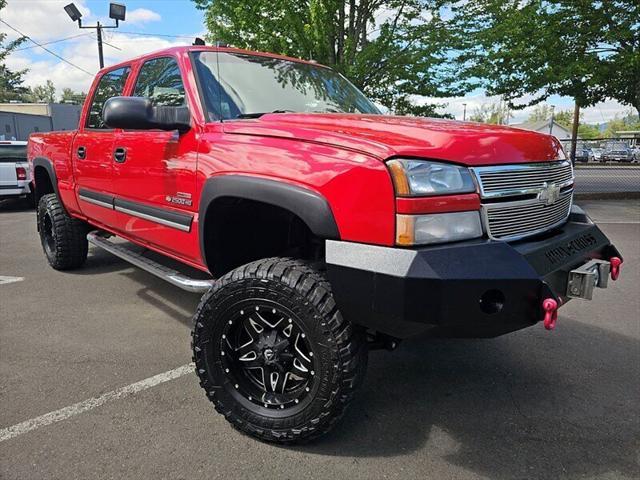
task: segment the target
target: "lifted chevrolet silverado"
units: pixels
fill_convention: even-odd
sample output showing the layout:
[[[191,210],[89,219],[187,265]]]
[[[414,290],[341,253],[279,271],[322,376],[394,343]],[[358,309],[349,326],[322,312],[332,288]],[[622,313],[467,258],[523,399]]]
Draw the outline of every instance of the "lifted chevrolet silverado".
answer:
[[[53,268],[67,271],[84,265],[90,242],[188,291],[205,292],[193,319],[192,344],[195,369],[208,398],[233,426],[262,440],[285,443],[311,439],[328,431],[339,420],[364,377],[369,347],[395,348],[399,340],[420,334],[456,337],[494,337],[539,323],[552,330],[556,323],[558,307],[571,298],[591,298],[595,287],[606,287],[609,278],[617,279],[622,261],[618,251],[582,210],[573,205],[573,168],[555,137],[512,128],[444,120],[387,116],[341,75],[323,66],[297,59],[233,49],[197,46],[173,48],[141,57],[101,70],[90,89],[77,130],[31,135],[27,149],[38,203],[37,225],[45,255]],[[168,261],[202,271],[201,276],[188,273]]]

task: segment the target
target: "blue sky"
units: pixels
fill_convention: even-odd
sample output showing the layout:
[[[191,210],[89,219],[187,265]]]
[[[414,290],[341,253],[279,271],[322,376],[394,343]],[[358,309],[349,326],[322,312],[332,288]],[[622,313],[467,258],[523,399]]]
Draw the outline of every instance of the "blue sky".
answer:
[[[196,35],[203,35],[206,31],[203,22],[204,12],[197,10],[194,3],[189,0],[115,0],[127,5],[127,20],[116,30],[105,30],[105,39],[108,43],[104,48],[106,66],[137,55],[179,44],[190,44]],[[71,0],[8,0],[7,6],[2,12],[2,19],[25,34],[42,43],[55,41],[71,36],[75,37],[65,41],[48,44],[47,48],[83,69],[93,73],[98,69],[97,48],[94,30],[80,30],[68,17],[62,8]],[[10,69],[29,69],[25,83],[31,86],[45,83],[46,79],[52,79],[59,92],[66,87],[79,91],[86,91],[91,83],[92,76],[63,62],[44,50],[28,42],[22,46],[27,48],[12,54],[6,62]],[[475,91],[462,98],[428,99],[436,103],[448,103],[443,110],[452,114],[457,118],[462,119],[463,103],[467,103],[467,116],[484,103],[498,102],[497,98],[486,97],[482,91]],[[83,22],[91,24],[98,20],[109,24],[113,23],[108,17],[109,0],[73,0],[83,13]],[[584,119],[590,123],[601,123],[630,110],[613,101],[608,101],[584,110]],[[548,103],[555,105],[557,111],[573,108],[572,99],[563,97],[552,97]],[[531,110],[515,111],[511,123],[523,122]],[[0,23],[0,31],[8,33],[11,39],[16,34]]]

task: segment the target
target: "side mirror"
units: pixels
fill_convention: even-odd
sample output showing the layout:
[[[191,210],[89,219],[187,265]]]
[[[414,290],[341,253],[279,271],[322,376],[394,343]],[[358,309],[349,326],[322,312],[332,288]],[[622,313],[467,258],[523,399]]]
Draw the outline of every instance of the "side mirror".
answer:
[[[105,102],[102,114],[103,121],[108,127],[115,128],[142,130],[158,129],[165,130],[177,130],[182,133],[191,128],[189,108],[185,106],[160,106],[154,107],[152,103],[148,98],[138,97],[112,97]]]

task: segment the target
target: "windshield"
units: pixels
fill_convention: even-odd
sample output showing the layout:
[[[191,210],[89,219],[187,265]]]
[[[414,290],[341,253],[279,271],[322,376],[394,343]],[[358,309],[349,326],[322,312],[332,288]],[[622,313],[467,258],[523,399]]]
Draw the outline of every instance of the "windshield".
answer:
[[[299,112],[380,114],[379,110],[360,91],[341,75],[328,68],[311,64],[266,57],[235,53],[203,51],[195,53],[194,60],[210,121],[254,117],[267,113]]]
[[[27,149],[26,145],[4,145],[0,144],[0,163],[14,162],[18,161],[25,162],[27,161]]]

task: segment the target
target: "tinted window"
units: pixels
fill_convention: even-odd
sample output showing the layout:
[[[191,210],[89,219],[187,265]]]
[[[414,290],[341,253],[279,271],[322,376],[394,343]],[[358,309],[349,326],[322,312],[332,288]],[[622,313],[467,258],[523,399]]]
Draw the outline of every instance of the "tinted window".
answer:
[[[195,54],[195,65],[201,85],[206,106],[211,120],[239,118],[276,111],[380,114],[379,110],[352,84],[337,72],[322,66],[270,57],[231,53],[221,53],[202,51]]]
[[[27,145],[0,145],[0,163],[8,162],[23,161],[27,160]]]
[[[90,109],[86,125],[87,128],[102,129],[108,128],[104,123],[102,119],[102,111],[105,101],[112,97],[121,95],[127,78],[130,71],[130,67],[124,67],[105,73],[100,80],[93,99]]]
[[[153,105],[160,106],[178,106],[185,105],[185,91],[179,68],[176,62],[173,58],[164,57],[150,60],[144,63],[137,78],[133,96],[146,97],[152,101]]]

